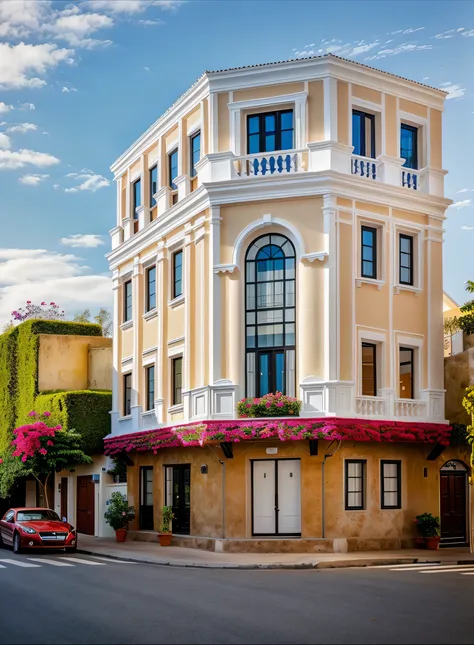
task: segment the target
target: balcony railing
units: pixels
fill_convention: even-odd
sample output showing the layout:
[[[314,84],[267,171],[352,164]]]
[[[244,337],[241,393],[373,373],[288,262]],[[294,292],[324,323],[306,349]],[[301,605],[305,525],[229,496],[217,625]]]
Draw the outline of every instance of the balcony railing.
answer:
[[[375,180],[377,177],[377,171],[376,164],[375,160],[360,156],[352,155],[351,164],[351,168],[352,174],[359,176],[364,177]]]
[[[360,396],[355,398],[355,406],[356,414],[366,416],[381,416],[385,415],[385,400],[381,398],[377,397],[367,396]]]
[[[396,417],[409,417],[407,418],[426,417],[426,403],[427,402],[413,399],[396,399],[395,402],[395,410],[394,412]]]
[[[234,160],[235,169],[239,177],[244,177],[267,176],[291,174],[304,171],[303,154],[303,150],[288,150],[290,151],[260,153],[257,155],[249,155],[238,157]]]
[[[401,171],[401,182],[402,186],[414,190],[420,190],[420,175],[419,171],[411,169],[407,170],[403,169]]]

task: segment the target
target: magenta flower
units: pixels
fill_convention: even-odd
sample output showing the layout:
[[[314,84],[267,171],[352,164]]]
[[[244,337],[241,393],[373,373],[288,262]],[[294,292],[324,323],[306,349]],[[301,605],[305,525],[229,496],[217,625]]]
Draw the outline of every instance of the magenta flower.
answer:
[[[40,454],[45,455],[47,454],[47,450],[45,448],[41,448],[39,451]]]
[[[33,410],[29,412],[28,416],[31,417],[35,417],[37,413]]]
[[[27,304],[31,304],[31,301],[28,300],[26,303]]]
[[[54,444],[55,443],[50,440],[48,440],[47,443],[48,446],[53,446]]]
[[[24,454],[21,458],[22,463],[23,462],[26,462],[27,458],[26,454],[25,456]]]
[[[51,415],[52,414],[48,411],[45,411],[43,414],[44,417],[50,417]]]
[[[43,301],[42,303],[41,301],[41,306],[45,306],[46,304],[47,303]]]
[[[276,405],[276,406],[282,408],[280,407],[284,407],[284,403],[282,402],[278,402]]]

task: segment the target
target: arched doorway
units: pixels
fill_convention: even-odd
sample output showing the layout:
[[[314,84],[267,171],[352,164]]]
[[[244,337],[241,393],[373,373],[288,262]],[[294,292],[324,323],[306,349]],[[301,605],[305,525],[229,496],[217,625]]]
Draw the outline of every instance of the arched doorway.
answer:
[[[441,533],[441,545],[445,547],[452,546],[465,546],[468,542],[467,483],[468,469],[464,463],[458,460],[450,460],[444,464],[440,470],[440,511]]]
[[[245,291],[246,359],[246,396],[250,397],[259,396],[278,391],[291,396],[295,395],[296,298],[296,256],[293,244],[286,236],[275,234],[261,236],[252,242],[247,251],[245,272],[246,278]]]

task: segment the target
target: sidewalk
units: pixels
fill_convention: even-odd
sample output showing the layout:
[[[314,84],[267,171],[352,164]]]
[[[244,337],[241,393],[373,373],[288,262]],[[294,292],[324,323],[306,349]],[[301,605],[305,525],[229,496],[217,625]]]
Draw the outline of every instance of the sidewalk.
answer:
[[[439,562],[453,564],[474,563],[474,554],[470,553],[468,548],[433,551],[416,550],[380,551],[343,553],[299,554],[219,553],[181,547],[162,547],[158,544],[130,540],[124,543],[118,543],[112,538],[99,538],[80,534],[78,542],[78,552],[149,564],[212,569],[311,569],[358,567],[391,564],[407,564],[419,562]]]

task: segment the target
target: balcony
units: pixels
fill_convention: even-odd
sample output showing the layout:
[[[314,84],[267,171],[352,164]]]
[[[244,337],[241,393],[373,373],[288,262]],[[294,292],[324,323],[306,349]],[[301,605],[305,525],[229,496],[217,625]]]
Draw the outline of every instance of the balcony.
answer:
[[[361,177],[365,177],[369,179],[376,180],[377,176],[377,165],[375,160],[360,156],[356,155],[352,155],[351,164],[351,170],[353,175],[357,175]]]
[[[235,158],[234,163],[234,168],[238,177],[247,177],[266,176],[291,174],[305,171],[304,150],[290,150],[278,152],[262,153],[255,155],[248,155]]]
[[[413,419],[414,418],[422,418],[426,417],[426,411],[427,409],[425,401],[413,399],[397,399],[395,402],[394,416],[396,417]]]
[[[386,414],[385,409],[386,409],[385,400],[382,398],[374,396],[357,396],[355,399],[355,411],[358,416],[382,417]]]

